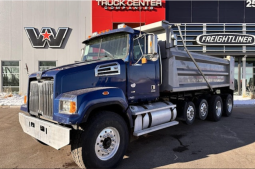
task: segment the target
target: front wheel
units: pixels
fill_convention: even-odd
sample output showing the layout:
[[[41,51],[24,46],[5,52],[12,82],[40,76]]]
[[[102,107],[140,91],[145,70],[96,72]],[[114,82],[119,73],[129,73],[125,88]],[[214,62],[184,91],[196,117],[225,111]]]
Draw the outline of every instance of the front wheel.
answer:
[[[128,144],[129,137],[127,125],[124,119],[119,115],[115,113],[107,111],[102,111],[88,120],[88,124],[84,128],[83,130],[77,132],[73,138],[71,145],[72,155],[74,160],[80,168],[111,168],[116,167],[121,160],[122,160],[127,148]]]

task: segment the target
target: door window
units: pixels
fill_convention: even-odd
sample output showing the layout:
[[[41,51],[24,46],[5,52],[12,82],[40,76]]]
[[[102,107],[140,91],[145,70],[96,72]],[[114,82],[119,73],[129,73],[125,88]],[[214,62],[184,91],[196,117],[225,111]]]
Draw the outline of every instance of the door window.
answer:
[[[133,57],[134,61],[136,61],[143,55],[145,50],[144,51],[145,45],[145,38],[140,38],[133,41]]]

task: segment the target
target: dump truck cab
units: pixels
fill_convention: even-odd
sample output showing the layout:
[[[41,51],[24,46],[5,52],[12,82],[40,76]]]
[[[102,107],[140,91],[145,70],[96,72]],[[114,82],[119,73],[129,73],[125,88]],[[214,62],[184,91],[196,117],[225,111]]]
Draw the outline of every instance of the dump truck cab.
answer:
[[[123,90],[123,93],[127,96],[128,102],[133,103],[140,101],[149,101],[156,100],[159,96],[159,84],[160,80],[159,63],[159,56],[157,52],[158,47],[156,35],[147,34],[131,28],[123,24],[118,26],[118,29],[110,31],[108,30],[93,33],[88,39],[83,42],[86,45],[82,51],[82,61],[89,61],[118,60],[123,60],[124,64],[119,66],[125,66],[126,72],[119,72],[117,68],[108,69],[104,67],[99,67],[99,65],[95,71],[97,77],[98,76],[105,77],[120,73],[126,74],[126,82],[125,86],[119,86],[115,84],[111,84],[112,86],[119,87]]]

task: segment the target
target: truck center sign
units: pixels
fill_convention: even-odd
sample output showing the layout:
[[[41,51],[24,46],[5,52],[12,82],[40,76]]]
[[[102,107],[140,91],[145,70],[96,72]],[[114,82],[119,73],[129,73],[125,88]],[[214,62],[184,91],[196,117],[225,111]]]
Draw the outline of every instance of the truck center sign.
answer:
[[[201,45],[254,45],[255,43],[255,37],[254,35],[246,34],[241,34],[227,33],[223,33],[221,34],[206,34],[200,35],[196,38],[196,42]]]
[[[95,0],[99,3],[97,4],[102,6],[107,10],[114,10],[112,9],[121,10],[141,10],[153,10],[155,6],[156,7],[161,7],[162,5],[162,1],[160,0]]]

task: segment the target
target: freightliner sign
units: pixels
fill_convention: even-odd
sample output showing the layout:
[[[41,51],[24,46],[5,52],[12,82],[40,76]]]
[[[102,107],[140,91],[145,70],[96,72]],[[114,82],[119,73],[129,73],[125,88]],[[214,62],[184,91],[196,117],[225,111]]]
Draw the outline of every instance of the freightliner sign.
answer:
[[[201,45],[238,45],[254,45],[255,43],[255,37],[254,35],[246,34],[225,33],[220,33],[218,34],[206,34],[200,35],[196,38],[196,42]]]

